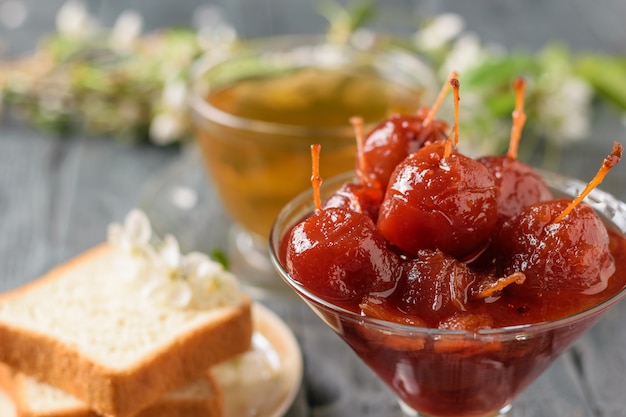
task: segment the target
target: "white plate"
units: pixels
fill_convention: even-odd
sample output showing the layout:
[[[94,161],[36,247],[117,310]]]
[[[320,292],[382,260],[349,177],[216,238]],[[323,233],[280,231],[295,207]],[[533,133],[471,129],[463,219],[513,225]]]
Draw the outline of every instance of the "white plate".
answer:
[[[213,374],[222,388],[224,396],[225,417],[279,417],[285,414],[293,402],[301,386],[302,374],[302,355],[298,344],[293,334],[286,324],[274,313],[256,302],[253,309],[254,331],[252,355],[263,356],[271,365],[272,373],[254,372],[243,376],[243,381],[235,380],[225,381],[215,369]]]

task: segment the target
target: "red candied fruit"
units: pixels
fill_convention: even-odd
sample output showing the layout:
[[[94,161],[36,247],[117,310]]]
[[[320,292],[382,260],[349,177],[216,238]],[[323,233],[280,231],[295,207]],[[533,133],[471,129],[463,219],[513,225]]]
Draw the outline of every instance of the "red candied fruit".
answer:
[[[293,228],[290,234],[286,255],[286,269],[294,279],[318,296],[328,300],[348,302],[359,302],[367,293],[387,291],[394,287],[401,271],[400,262],[396,254],[389,250],[385,241],[370,218],[360,213],[340,208],[329,208],[320,210]]]
[[[609,278],[614,274],[616,267],[610,248],[609,235],[601,219],[591,207],[582,203],[583,199],[596,187],[600,184],[605,176],[621,159],[623,152],[623,146],[615,141],[612,151],[604,160],[596,175],[573,200],[562,199],[539,203],[526,207],[522,213],[504,224],[499,234],[500,256],[498,263],[505,272],[523,272],[527,277],[526,282],[515,289],[531,290],[536,294],[558,294],[562,292],[572,292],[590,295],[596,294],[607,288]]]
[[[485,246],[497,221],[497,206],[495,180],[484,165],[462,154],[454,152],[448,157],[444,157],[444,144],[436,144],[425,147],[407,158],[395,169],[380,210],[377,225],[385,238],[393,245],[412,255],[423,249],[438,249],[460,259],[472,255]]]
[[[464,263],[440,251],[428,251],[424,250],[418,252],[416,258],[405,263],[403,273],[391,297],[399,310],[411,316],[418,317],[429,322],[432,327],[437,327],[439,321],[456,313],[466,311],[472,295],[471,289],[476,286],[480,279],[479,275],[474,272]]]
[[[516,78],[514,85],[516,100],[516,105],[513,114],[513,122],[508,152],[504,155],[492,156],[486,156],[479,159],[494,176],[498,192],[498,205],[500,222],[520,213],[525,206],[541,201],[546,201],[552,199],[552,195],[547,185],[543,179],[534,169],[518,160],[517,155],[518,146],[521,136],[521,132],[526,120],[526,115],[524,111],[524,99],[526,84],[524,78]]]
[[[344,184],[328,198],[323,208],[340,207],[367,215],[374,221],[377,219],[379,208],[383,198],[383,190],[375,184],[372,184],[366,174],[367,168],[363,153],[363,119],[359,117],[354,117],[350,120],[354,128],[357,141],[357,147],[358,163],[356,169],[357,176],[359,180],[358,182],[349,182]]]
[[[487,245],[491,234],[497,222],[497,205],[495,180],[483,164],[458,152],[452,152],[458,143],[459,131],[459,81],[454,77],[449,83],[454,89],[455,105],[454,146],[451,134],[445,142],[428,145],[404,159],[395,169],[390,180],[379,213],[377,225],[385,238],[393,245],[412,255],[423,249],[438,249],[460,259],[475,258]]]
[[[434,118],[450,87],[450,82],[445,82],[432,108],[423,107],[418,110],[415,115],[405,115],[395,114],[378,124],[363,140],[357,160],[357,167],[360,171],[362,182],[385,189],[396,166],[409,155],[422,148],[425,144],[445,141],[447,137],[448,123]],[[449,80],[457,78],[457,72],[451,72]]]
[[[365,186],[360,183],[347,183],[342,185],[339,189],[328,198],[324,204],[323,208],[339,207],[364,214],[369,217],[374,221],[377,219],[381,202],[383,198],[383,191],[378,188]]]
[[[522,285],[510,287],[517,293],[526,293],[530,295],[565,292],[576,292],[590,295],[598,293],[607,287],[608,280],[615,270],[615,266],[609,247],[609,238],[608,233],[602,221],[590,206],[583,204],[576,205],[569,214],[556,223],[555,219],[570,205],[570,200],[561,199],[535,204],[527,207],[517,216],[506,222],[500,231],[498,239],[498,263],[505,274],[523,272],[526,276],[526,281]]]
[[[414,115],[404,115],[394,114],[375,127],[364,139],[363,156],[366,166],[363,173],[370,183],[377,184],[382,189],[386,188],[395,166],[408,156],[423,147],[425,143],[446,140],[448,125],[444,122],[435,119],[426,126],[422,125],[428,112],[428,108],[422,108]]]
[[[543,179],[534,169],[518,160],[507,156],[487,156],[479,159],[494,176],[497,189],[498,215],[501,221],[503,221],[520,213],[524,207],[537,202],[550,200],[554,197]]]

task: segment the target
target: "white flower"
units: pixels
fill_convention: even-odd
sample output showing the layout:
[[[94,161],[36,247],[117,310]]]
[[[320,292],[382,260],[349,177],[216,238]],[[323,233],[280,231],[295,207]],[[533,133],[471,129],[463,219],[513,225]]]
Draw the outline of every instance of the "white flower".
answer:
[[[201,48],[206,51],[211,50],[216,47],[230,44],[237,40],[237,33],[235,29],[227,20],[224,16],[222,9],[219,6],[213,5],[201,6],[194,11],[193,16],[194,25],[197,29],[197,34],[198,42]]]
[[[171,81],[166,84],[162,92],[162,103],[165,108],[178,110],[186,108],[187,102],[187,84],[181,79]]]
[[[546,81],[546,85],[552,88],[546,88],[547,93],[537,105],[538,122],[543,126],[547,134],[558,143],[580,140],[588,137],[590,131],[591,105],[593,94],[591,87],[584,81],[578,78],[561,74],[560,76],[551,77]]]
[[[80,1],[70,0],[63,5],[59,10],[56,17],[56,26],[59,33],[69,36],[79,38],[85,38],[92,34],[95,30],[97,25],[94,19],[90,16],[84,3]]]
[[[173,205],[182,210],[191,210],[197,206],[199,197],[198,192],[194,188],[180,185],[173,188],[171,192],[171,201]]]
[[[143,24],[142,16],[137,11],[127,10],[122,13],[117,19],[113,27],[109,41],[110,47],[117,51],[124,52],[131,51],[134,44],[141,33]]]
[[[191,289],[187,282],[183,280],[174,278],[166,274],[165,271],[159,271],[163,274],[154,274],[149,278],[141,289],[140,295],[156,305],[170,306],[182,309],[188,307],[192,297]]]
[[[165,145],[176,142],[187,129],[187,117],[186,113],[182,111],[171,110],[169,111],[164,111],[156,115],[151,121],[149,131],[149,136],[154,143],[160,145]]]
[[[207,255],[199,252],[192,252],[183,256],[180,252],[179,244],[173,236],[167,235],[158,250],[153,253],[154,257],[151,262],[151,266],[146,283],[141,292],[146,297],[156,303],[181,308],[196,308],[200,309],[219,308],[231,304],[238,299],[237,294],[239,290],[238,283],[234,275],[224,270],[221,264],[211,260]]]
[[[172,235],[168,234],[164,238],[162,243],[157,251],[158,256],[157,263],[160,263],[164,266],[173,269],[179,268],[180,267],[182,256],[181,258],[180,248],[179,244],[176,238]]]
[[[238,302],[239,285],[235,276],[224,269],[222,265],[212,260],[205,254],[198,252],[192,252],[186,255],[181,254],[179,242],[173,235],[167,235],[157,244],[152,244],[152,231],[148,217],[141,210],[132,210],[127,216],[123,224],[112,223],[108,229],[108,241],[114,247],[119,249],[119,255],[114,258],[113,265],[117,276],[123,276],[133,283],[140,296],[155,304],[184,309],[188,308],[207,309],[224,307]]]
[[[445,13],[438,16],[416,33],[414,40],[416,46],[421,49],[436,49],[441,47],[455,38],[461,33],[464,28],[465,24],[464,20],[460,15],[451,13]]]
[[[148,245],[152,236],[151,224],[146,214],[140,210],[134,209],[129,212],[125,219],[123,224],[113,223],[108,226],[107,237],[108,241],[111,245],[129,253],[143,252],[144,248]]]
[[[239,38],[235,28],[227,24],[219,24],[214,27],[207,27],[205,26],[200,28],[197,33],[197,41],[202,50],[212,52],[215,48],[222,47],[226,47],[231,44],[232,44]]]
[[[118,254],[114,259],[112,267],[116,272],[117,276],[126,281],[132,282],[140,275],[145,268],[146,262],[146,252],[150,250],[149,243],[151,238],[152,232],[150,223],[145,213],[139,210],[132,210],[125,218],[124,224],[113,223],[109,225],[107,233],[107,239],[109,244],[118,250]]]
[[[375,32],[369,29],[359,28],[350,35],[350,43],[358,49],[366,50],[370,48],[375,44],[376,40],[376,36]]]
[[[218,308],[227,306],[233,303],[233,300],[237,300],[237,294],[239,290],[238,282],[235,276],[231,273],[225,270],[221,264],[210,259],[206,255],[196,252],[192,252],[185,257],[183,270],[186,275],[193,292],[194,298],[194,307],[203,309],[210,308]]]
[[[487,50],[482,47],[479,37],[473,33],[468,33],[458,38],[450,51],[440,69],[442,77],[447,77],[452,71],[456,71],[462,74],[472,68],[477,66],[482,63],[487,56]]]
[[[148,268],[145,275],[145,283],[140,291],[142,296],[157,304],[164,305],[169,305],[180,308],[184,308],[188,306],[192,297],[190,285],[186,280],[181,270],[182,257],[178,241],[171,235],[166,235],[161,244],[156,250],[149,252],[150,256]]]
[[[225,23],[226,19],[223,11],[221,7],[216,5],[203,5],[196,8],[192,14],[193,24],[198,29],[205,27],[212,27],[216,25]]]

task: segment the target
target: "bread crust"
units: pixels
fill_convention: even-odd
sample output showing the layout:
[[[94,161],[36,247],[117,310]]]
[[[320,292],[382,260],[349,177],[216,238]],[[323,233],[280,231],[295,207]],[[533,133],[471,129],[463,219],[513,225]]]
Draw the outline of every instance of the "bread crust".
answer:
[[[131,417],[155,402],[165,393],[201,376],[211,366],[244,352],[250,348],[252,331],[251,307],[252,301],[242,294],[241,304],[230,309],[218,318],[184,333],[150,356],[145,358],[128,369],[111,369],[86,357],[73,346],[64,343],[49,335],[13,325],[10,321],[0,320],[0,361],[17,370],[69,393],[87,404],[92,409],[101,414],[119,417]],[[13,291],[0,296],[0,305],[36,288],[49,280],[54,280],[81,263],[90,262],[110,249],[105,243],[85,253],[54,269],[40,279]]]
[[[206,397],[173,395],[165,395],[158,401],[139,413],[136,417],[222,417],[224,408],[222,390],[209,371],[203,377],[203,381],[208,387],[208,391],[214,394]],[[10,399],[14,404],[16,412],[15,417],[103,417],[83,404],[77,403],[73,406],[64,408],[60,407],[44,411],[36,411],[30,403],[26,393],[28,381],[26,376],[0,363],[0,388]]]

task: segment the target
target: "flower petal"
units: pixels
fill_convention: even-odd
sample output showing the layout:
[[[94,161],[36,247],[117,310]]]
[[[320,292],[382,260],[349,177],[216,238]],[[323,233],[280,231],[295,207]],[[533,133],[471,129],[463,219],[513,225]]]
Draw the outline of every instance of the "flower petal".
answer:
[[[203,264],[212,262],[209,257],[205,254],[200,252],[190,252],[181,259],[181,269],[184,275],[196,275],[201,268],[202,268]]]
[[[125,250],[127,249],[127,243],[122,225],[118,223],[113,223],[108,226],[107,231],[107,242],[111,245],[120,249]]]
[[[238,302],[239,285],[234,275],[226,271],[223,271],[219,274],[215,275],[193,276],[189,277],[189,283],[193,291],[193,303],[194,307],[204,309],[225,307],[234,303]]]
[[[179,244],[176,238],[172,235],[167,234],[164,238],[161,246],[158,253],[161,262],[165,265],[170,268],[176,268],[180,267],[181,257]]]
[[[124,223],[124,230],[125,232],[133,243],[141,245],[148,243],[150,241],[152,233],[150,221],[145,213],[142,210],[132,209],[126,217]]]
[[[156,276],[152,279],[148,280],[142,288],[140,295],[156,304],[170,306],[178,308],[184,308],[188,306],[192,298],[192,292],[188,283],[182,280],[170,280],[163,276]]]

